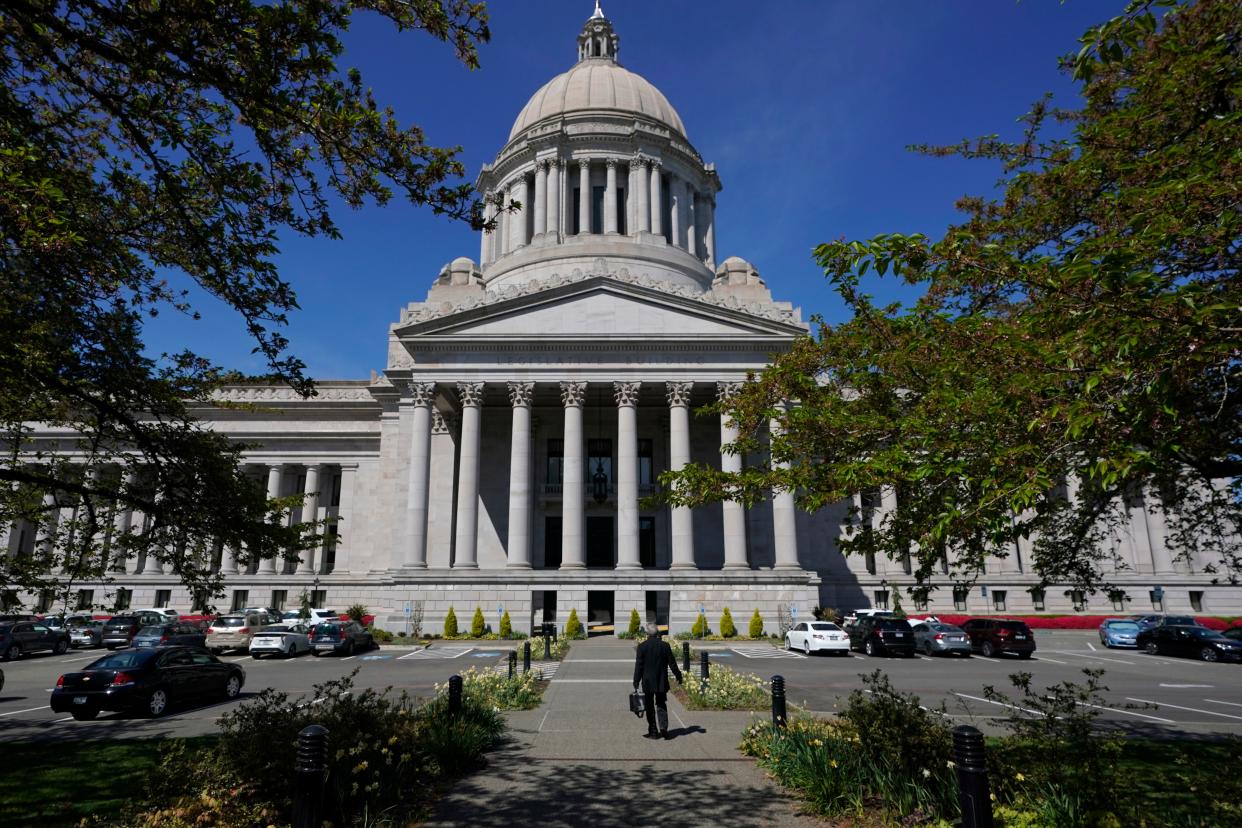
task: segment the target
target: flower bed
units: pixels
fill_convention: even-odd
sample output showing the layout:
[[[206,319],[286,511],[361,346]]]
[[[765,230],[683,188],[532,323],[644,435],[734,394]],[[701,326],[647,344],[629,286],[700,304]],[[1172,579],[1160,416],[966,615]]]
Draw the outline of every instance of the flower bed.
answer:
[[[1106,615],[995,615],[947,614],[935,613],[935,617],[945,623],[959,625],[967,619],[979,617],[995,617],[1024,622],[1032,629],[1059,630],[1096,630],[1105,619],[1130,618],[1129,614],[1121,613]],[[1196,620],[1205,627],[1218,630],[1223,630],[1237,623],[1237,619],[1207,616],[1195,616]],[[927,616],[921,615],[909,615],[908,620],[912,623],[917,623]]]
[[[695,669],[684,675],[684,684],[674,690],[675,696],[690,710],[762,710],[770,707],[770,697],[767,683],[757,675],[735,671],[727,667],[712,665],[709,670],[709,679],[705,689],[702,685]]]

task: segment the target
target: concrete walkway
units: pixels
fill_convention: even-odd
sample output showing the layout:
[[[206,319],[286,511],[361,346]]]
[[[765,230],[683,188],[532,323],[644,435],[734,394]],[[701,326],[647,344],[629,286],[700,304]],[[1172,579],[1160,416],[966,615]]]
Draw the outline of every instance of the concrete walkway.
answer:
[[[539,709],[509,713],[510,737],[505,745],[490,754],[487,767],[458,782],[441,803],[429,826],[513,826],[528,825],[603,828],[614,826],[810,826],[823,824],[798,813],[797,804],[737,750],[741,732],[754,715],[736,712],[690,712],[669,696],[671,741],[645,739],[646,724],[628,712],[626,697],[631,688],[635,642],[601,638],[575,643],[546,692]]]

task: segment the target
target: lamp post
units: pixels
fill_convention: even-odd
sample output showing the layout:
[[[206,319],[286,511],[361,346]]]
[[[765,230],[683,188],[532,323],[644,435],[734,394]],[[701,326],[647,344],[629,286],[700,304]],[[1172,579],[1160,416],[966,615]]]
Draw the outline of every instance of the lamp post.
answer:
[[[880,583],[884,596],[884,605],[880,609],[887,609],[889,590],[888,582],[886,578],[882,578]]]

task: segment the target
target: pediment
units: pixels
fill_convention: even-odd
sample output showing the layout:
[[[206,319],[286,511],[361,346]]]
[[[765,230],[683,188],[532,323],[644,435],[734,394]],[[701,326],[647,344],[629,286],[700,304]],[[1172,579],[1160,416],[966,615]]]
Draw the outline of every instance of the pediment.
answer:
[[[792,338],[805,332],[801,324],[760,316],[745,307],[730,307],[601,276],[551,289],[463,308],[451,313],[418,319],[397,326],[394,332],[400,339],[455,338],[478,340],[576,340],[591,339],[720,340]]]

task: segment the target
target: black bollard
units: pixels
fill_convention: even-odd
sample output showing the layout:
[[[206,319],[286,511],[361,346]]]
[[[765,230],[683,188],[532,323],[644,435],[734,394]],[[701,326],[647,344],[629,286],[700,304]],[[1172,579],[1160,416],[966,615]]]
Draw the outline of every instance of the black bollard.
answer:
[[[462,707],[463,681],[460,675],[454,675],[449,678],[448,697],[448,712],[450,716],[455,716],[460,712]]]
[[[529,640],[524,642],[523,647],[523,673],[528,673],[531,668],[531,648]]]
[[[543,637],[544,643],[544,660],[551,660],[552,657],[550,649],[551,638],[546,631]]]
[[[515,678],[517,661],[517,651],[509,651],[508,656],[508,675],[509,679]]]
[[[690,673],[691,665],[690,645],[688,641],[683,641],[683,672]]]
[[[772,715],[773,726],[780,728],[785,727],[787,720],[787,712],[784,676],[774,675],[771,681]]]
[[[709,677],[709,654],[705,651],[700,654],[700,679],[701,691],[705,692],[707,688]]]
[[[320,828],[323,820],[323,794],[326,766],[328,729],[313,723],[301,730],[298,736],[296,753],[292,827],[297,828]]]
[[[990,828],[994,827],[983,734],[977,729],[967,724],[953,729],[954,757],[959,788],[959,801],[962,818],[961,823],[962,828]]]

